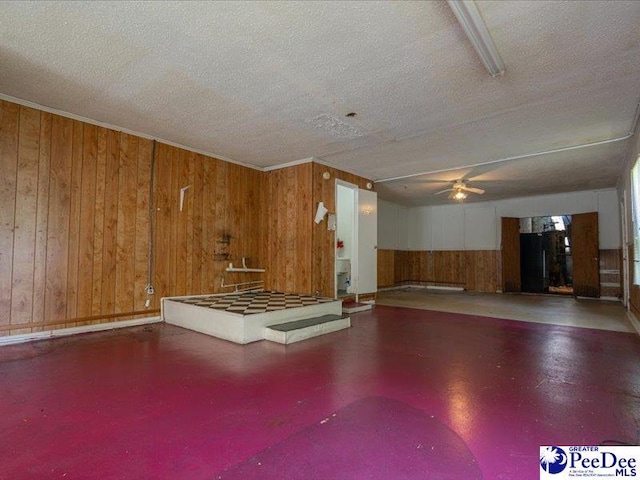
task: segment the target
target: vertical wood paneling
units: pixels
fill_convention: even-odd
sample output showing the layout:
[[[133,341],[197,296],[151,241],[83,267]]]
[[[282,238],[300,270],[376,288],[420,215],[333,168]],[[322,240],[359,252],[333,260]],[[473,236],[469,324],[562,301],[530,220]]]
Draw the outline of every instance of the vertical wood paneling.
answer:
[[[103,262],[102,289],[102,312],[115,312],[116,277],[116,260],[119,195],[118,189],[119,181],[119,135],[115,132],[108,129],[106,141],[105,189],[104,210]]]
[[[117,223],[116,256],[116,293],[115,300],[117,313],[121,313],[134,311],[134,284],[131,280],[135,278],[135,235],[137,168],[138,146],[138,138],[131,135],[121,134],[119,150],[119,188],[118,192],[119,200]]]
[[[134,298],[134,311],[140,311],[145,308],[144,304],[147,297],[145,291],[145,287],[147,284],[148,262],[149,234],[149,223],[150,179],[152,151],[152,141],[144,139],[139,139],[138,146],[137,164],[135,233],[134,244],[134,276],[135,280],[133,292]]]
[[[203,233],[204,228],[203,215],[203,202],[204,194],[203,183],[204,161],[201,155],[194,155],[193,160],[193,165],[190,171],[191,178],[190,183],[192,186],[193,194],[190,199],[190,210],[192,226],[191,269],[190,279],[191,282],[190,289],[195,292],[207,291],[203,285],[202,280],[203,264],[209,264],[207,252],[203,247],[204,240]]]
[[[79,255],[80,243],[80,217],[82,170],[83,136],[83,126],[81,122],[77,121],[73,121],[71,164],[71,185],[69,203],[69,220],[68,234],[69,238],[68,247],[68,257],[69,267],[67,271],[66,312],[66,318],[71,319],[77,317],[78,285]]]
[[[60,322],[66,318],[67,308],[67,302],[69,259],[69,228],[72,164],[73,121],[59,116],[53,116],[49,187],[49,198],[46,281],[45,301],[46,321],[53,322]]]
[[[214,223],[215,217],[215,194],[216,190],[215,173],[215,162],[206,158],[202,160],[203,176],[202,215],[199,221],[202,226],[202,245],[203,253],[201,257],[201,265],[200,279],[202,287],[202,291],[209,292],[215,291],[215,285],[220,283],[215,278],[215,268],[216,262],[225,266],[228,261],[224,255],[222,248],[222,244],[217,243],[216,236],[217,227]]]
[[[395,252],[394,250],[378,249],[377,254],[377,282],[378,288],[390,287],[394,285],[394,262]]]
[[[97,130],[96,147],[96,179],[94,211],[93,239],[93,250],[94,254],[93,261],[92,303],[91,316],[97,316],[101,312],[102,302],[102,293],[104,260],[103,258],[104,246],[105,204],[105,192],[107,153],[107,129],[99,126]]]
[[[37,216],[38,173],[39,162],[40,112],[29,108],[20,109],[18,159],[16,181],[16,196],[20,201],[16,202],[13,244],[17,247],[13,249],[11,297],[11,324],[30,323],[33,313],[33,295],[35,264],[35,239]]]
[[[407,251],[379,250],[378,255],[378,287],[408,284],[464,287],[467,291],[487,292],[495,292],[498,284],[498,251]]]
[[[171,159],[169,147],[161,144],[156,144],[156,158],[155,162],[156,178],[154,196],[154,202],[156,209],[155,215],[154,242],[155,249],[154,264],[154,284],[156,291],[156,297],[161,298],[167,295],[170,290],[170,264],[169,253],[171,249],[171,203],[170,199],[171,175]]]
[[[181,215],[185,221],[184,243],[185,257],[185,288],[188,295],[194,291],[193,280],[193,267],[194,261],[193,257],[194,243],[194,232],[193,211],[194,199],[202,194],[195,189],[193,176],[195,167],[196,154],[192,152],[186,152],[181,161],[184,165],[185,182],[184,186],[190,187],[186,192],[184,203],[184,210]]]
[[[243,256],[249,259],[250,265],[264,266],[264,257],[261,251],[263,240],[260,219],[263,214],[260,192],[263,188],[262,173],[240,166],[158,144],[157,149],[156,167],[157,171],[154,198],[156,207],[155,264],[154,279],[157,297],[177,295],[229,292],[221,287],[221,279],[225,277],[225,283],[243,282],[256,278],[262,278],[261,274],[233,273],[224,272],[230,261],[239,266]],[[179,190],[189,184],[182,213],[179,208]]]
[[[486,251],[465,251],[465,258],[466,282],[466,288],[468,291],[493,293],[497,291],[499,274],[498,276],[497,260],[498,256],[496,251],[488,250]]]
[[[93,275],[95,251],[95,240],[94,231],[95,227],[96,205],[97,146],[97,126],[85,124],[83,134],[83,149],[81,166],[82,170],[81,177],[80,207],[78,268],[77,305],[76,316],[81,317],[88,317],[92,315]]]
[[[268,225],[266,231],[269,265],[266,277],[266,285],[268,289],[292,292],[314,293],[312,285],[312,234],[313,212],[311,200],[311,183],[312,167],[310,163],[304,164],[268,172],[267,177],[269,196],[265,201],[268,211]],[[326,221],[323,225],[326,231]]]
[[[237,264],[246,256],[251,265],[269,267],[266,263],[265,221],[266,177],[264,173],[161,144],[157,145],[154,198],[155,203],[154,274],[152,281],[157,291],[151,309],[145,310],[147,270],[152,141],[1,101],[0,107],[0,335],[11,334],[156,314],[160,296],[188,293],[218,293],[223,275],[228,283],[262,278],[261,274],[237,274],[230,276],[224,271],[230,260]],[[179,189],[190,184],[183,212],[179,212]],[[300,197],[310,199],[312,190],[308,187]],[[232,239],[228,244],[219,243],[226,235]],[[221,249],[233,258],[217,255]],[[295,217],[308,222],[310,215]],[[301,256],[311,254],[309,247]]]
[[[409,280],[409,251],[396,251],[395,255],[394,274],[394,283],[399,284],[403,284]]]
[[[174,163],[173,163],[176,180],[174,184],[172,195],[176,197],[175,205],[176,219],[176,246],[174,258],[174,269],[176,276],[175,290],[177,295],[185,295],[189,293],[187,289],[187,245],[188,221],[190,197],[193,192],[186,191],[184,205],[184,209],[180,212],[179,203],[180,189],[187,186],[189,181],[188,168],[188,163],[186,160],[186,152],[179,149],[174,149],[173,152]]]
[[[33,313],[31,321],[37,325],[33,330],[38,331],[43,330],[42,323],[46,321],[45,307],[48,225],[50,160],[52,127],[52,115],[41,111],[41,120],[39,136],[38,179],[37,206],[34,261],[33,304]]]
[[[229,192],[225,187],[227,183],[227,172],[230,165],[224,162],[220,163],[214,162],[213,166],[214,172],[215,184],[213,201],[214,207],[212,220],[214,227],[214,241],[216,245],[216,251],[222,254],[228,254],[228,260],[216,263],[216,267],[222,263],[224,268],[230,261],[238,262],[234,252],[236,248],[235,240],[237,240],[231,231],[227,215],[229,210],[228,203],[228,198]],[[225,275],[222,269],[215,271],[215,281],[217,286],[224,276],[228,283],[237,282],[237,278],[232,275]],[[223,243],[225,238],[229,238],[229,243]]]
[[[12,315],[11,307],[14,237],[13,233],[16,203],[16,181],[18,165],[18,152],[19,124],[20,112],[16,105],[6,102],[1,102],[0,119],[0,248],[0,325],[10,324]]]

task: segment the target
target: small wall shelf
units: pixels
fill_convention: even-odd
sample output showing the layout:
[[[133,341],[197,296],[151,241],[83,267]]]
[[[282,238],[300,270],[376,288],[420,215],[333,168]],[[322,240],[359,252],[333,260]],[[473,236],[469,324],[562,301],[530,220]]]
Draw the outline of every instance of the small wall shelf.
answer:
[[[265,269],[259,268],[251,268],[247,267],[246,263],[246,259],[244,256],[242,259],[242,267],[235,267],[234,268],[233,263],[229,263],[229,265],[225,270],[228,272],[265,272]]]

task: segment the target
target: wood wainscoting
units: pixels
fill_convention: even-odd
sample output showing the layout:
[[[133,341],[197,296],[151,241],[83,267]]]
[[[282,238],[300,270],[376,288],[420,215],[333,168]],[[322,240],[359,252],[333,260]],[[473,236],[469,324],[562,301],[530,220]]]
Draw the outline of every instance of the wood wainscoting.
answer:
[[[385,288],[410,284],[421,285],[462,287],[469,291],[494,293],[500,291],[501,279],[500,251],[407,251],[384,249],[378,249],[378,288]],[[610,298],[620,298],[622,294],[621,249],[600,250],[600,271],[601,295]],[[640,291],[637,287],[632,290],[632,304],[636,298],[640,298]],[[640,300],[636,303],[640,308]]]
[[[495,250],[469,251],[411,251],[378,249],[378,287],[382,288],[409,284],[433,286],[440,286],[461,287],[469,291],[495,293],[499,288],[499,251]]]

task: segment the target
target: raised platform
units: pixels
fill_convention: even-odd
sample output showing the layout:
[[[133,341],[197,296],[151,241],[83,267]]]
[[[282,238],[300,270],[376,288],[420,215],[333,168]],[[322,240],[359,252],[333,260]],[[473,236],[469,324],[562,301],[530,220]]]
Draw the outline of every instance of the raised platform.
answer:
[[[340,300],[297,294],[261,291],[216,295],[208,295],[162,298],[162,317],[164,322],[241,344],[262,340],[266,338],[266,327],[279,324],[328,315],[342,316],[342,304]]]

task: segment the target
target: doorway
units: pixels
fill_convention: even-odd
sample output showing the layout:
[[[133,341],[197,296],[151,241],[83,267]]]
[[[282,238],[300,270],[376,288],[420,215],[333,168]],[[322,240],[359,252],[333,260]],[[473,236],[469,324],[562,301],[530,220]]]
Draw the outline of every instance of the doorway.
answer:
[[[598,212],[589,212],[578,214],[565,215],[561,217],[570,217],[566,225],[570,225],[569,232],[569,239],[565,243],[565,248],[568,242],[571,266],[571,272],[565,272],[565,280],[570,279],[574,297],[585,297],[596,298],[600,297],[599,243]],[[521,269],[523,265],[521,261],[522,250],[521,245],[520,218],[510,217],[502,217],[501,225],[502,231],[502,276],[504,292],[519,292],[524,291],[521,287],[522,276]],[[546,272],[549,272],[550,268],[544,261]],[[542,274],[543,279],[548,274]]]
[[[336,277],[335,281],[337,298],[344,297],[355,293],[354,287],[352,283],[355,264],[355,260],[357,256],[356,247],[356,220],[355,216],[357,201],[356,196],[357,188],[353,185],[342,183],[336,183],[336,190]]]
[[[572,229],[572,215],[553,216],[529,217],[520,219],[520,259],[521,291],[531,293],[544,293],[562,295],[574,295],[573,282]]]
[[[336,179],[336,186],[335,271],[335,298],[354,296],[358,302],[359,296],[373,294],[377,291],[377,193],[368,189],[359,189],[356,185]]]

